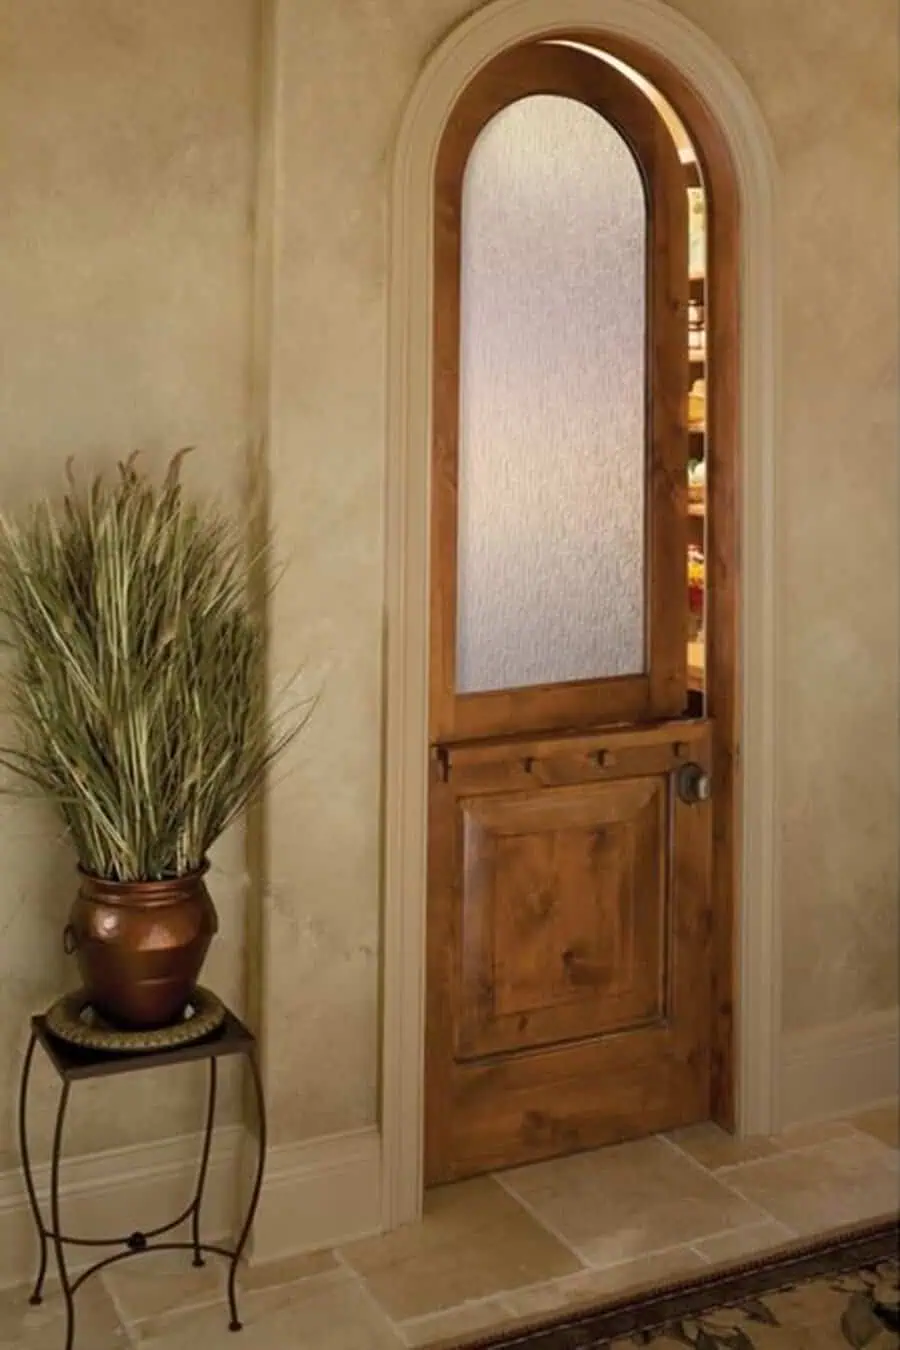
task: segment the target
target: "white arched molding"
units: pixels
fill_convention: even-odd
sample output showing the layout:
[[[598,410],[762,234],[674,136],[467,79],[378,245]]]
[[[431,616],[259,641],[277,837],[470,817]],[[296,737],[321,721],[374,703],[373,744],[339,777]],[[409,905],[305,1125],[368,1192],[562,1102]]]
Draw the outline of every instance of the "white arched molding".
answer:
[[[737,177],[741,212],[741,277],[742,613],[742,850],[739,876],[738,1123],[741,1134],[770,1132],[776,1125],[780,1022],[780,923],[776,818],[774,670],[776,373],[778,344],[774,156],[762,117],[736,69],[703,33],[659,0],[495,0],[456,28],[430,57],[408,101],[397,141],[392,178],[386,479],[386,739],[382,1099],[382,1206],[386,1229],[415,1219],[421,1214],[426,880],[428,554],[432,312],[433,174],[440,137],[452,108],[477,71],[507,47],[522,41],[572,32],[623,37],[666,59],[703,100],[728,141]]]

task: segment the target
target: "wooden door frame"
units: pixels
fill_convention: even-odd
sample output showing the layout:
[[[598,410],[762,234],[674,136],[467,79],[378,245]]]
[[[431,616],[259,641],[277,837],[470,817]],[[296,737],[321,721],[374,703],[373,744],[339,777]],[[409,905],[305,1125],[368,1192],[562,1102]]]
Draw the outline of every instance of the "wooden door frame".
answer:
[[[777,1122],[780,982],[774,752],[774,468],[777,329],[774,160],[763,120],[739,75],[702,33],[655,0],[495,0],[454,31],[433,55],[415,87],[400,131],[394,167],[388,385],[385,855],[381,1104],[383,1224],[387,1229],[419,1217],[422,1200],[422,1160],[429,581],[428,566],[434,165],[438,144],[451,109],[471,78],[492,58],[515,43],[542,38],[572,38],[624,60],[657,86],[684,122],[699,152],[711,206],[709,330],[718,368],[710,383],[710,443],[719,446],[720,462],[710,481],[710,628],[708,689],[711,713],[721,730],[715,752],[719,825],[716,838],[717,952],[714,1104],[716,1117],[744,1133],[772,1130]]]

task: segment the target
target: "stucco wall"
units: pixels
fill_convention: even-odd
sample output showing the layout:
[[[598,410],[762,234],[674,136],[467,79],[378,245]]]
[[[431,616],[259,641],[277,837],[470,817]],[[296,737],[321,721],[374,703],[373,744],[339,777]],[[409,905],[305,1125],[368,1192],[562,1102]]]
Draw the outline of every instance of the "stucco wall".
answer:
[[[781,175],[783,320],[782,443],[779,461],[781,575],[778,680],[779,754],[784,896],[784,1026],[798,1032],[892,1006],[898,998],[898,608],[897,299],[897,79],[896,8],[891,0],[868,0],[852,6],[797,0],[786,6],[749,0],[724,7],[688,0],[678,6],[726,50],[747,80],[771,128]]]
[[[255,187],[256,6],[253,0],[78,0],[0,0],[0,506],[10,511],[35,494],[61,490],[66,457],[75,453],[88,470],[141,446],[152,464],[182,444],[199,447],[187,475],[237,501],[246,453],[251,282],[251,209]],[[26,1015],[48,1004],[74,975],[61,949],[61,929],[74,893],[73,860],[47,811],[1,797],[0,807],[0,1155],[12,1150],[13,1083],[26,1033]],[[72,1095],[70,1149],[93,1150],[200,1126],[197,1076],[189,1069],[112,1084],[85,1085]],[[212,881],[222,924],[206,976],[230,999],[241,998],[243,854],[240,830],[217,849]],[[49,1128],[53,1117],[36,1108],[35,1129]],[[41,1092],[55,1090],[51,1076],[41,1072]]]
[[[353,1127],[375,1120],[378,1022],[383,500],[387,187],[391,146],[404,101],[427,53],[472,6],[449,0],[279,0],[277,41],[277,229],[271,461],[273,525],[287,569],[272,615],[272,684],[277,687],[303,666],[323,694],[313,722],[276,774],[268,797],[265,1028],[271,1119],[276,1143]],[[783,432],[780,449],[779,779],[783,811],[785,1026],[798,1031],[896,1003],[897,802],[896,75],[893,4],[886,0],[793,0],[789,7],[766,0],[680,0],[679,7],[729,54],[749,83],[770,126],[782,175],[784,322]],[[0,0],[0,124],[5,138],[0,219],[2,501],[12,504],[57,479],[67,453],[106,458],[141,441],[153,453],[191,441],[204,448],[195,478],[232,494],[240,488],[247,437],[258,0],[28,0]],[[42,812],[0,802],[0,845],[6,885],[0,903],[0,1152],[10,1147],[11,1082],[25,1014],[59,988],[59,929],[70,896],[69,859]],[[241,972],[241,848],[239,837],[226,842],[214,886],[224,925],[207,978],[237,997]],[[79,1145],[95,1148],[171,1128],[163,1112],[120,1107],[107,1086],[72,1119]],[[177,1126],[186,1128],[195,1106],[187,1087],[175,1084]]]

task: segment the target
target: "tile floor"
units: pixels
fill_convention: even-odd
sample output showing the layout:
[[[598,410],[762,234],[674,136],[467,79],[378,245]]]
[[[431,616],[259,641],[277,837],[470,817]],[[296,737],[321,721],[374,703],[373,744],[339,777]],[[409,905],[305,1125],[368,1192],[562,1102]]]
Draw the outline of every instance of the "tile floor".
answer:
[[[777,1138],[736,1141],[709,1125],[447,1187],[429,1194],[424,1224],[389,1235],[243,1272],[241,1283],[245,1330],[238,1339],[228,1333],[219,1268],[196,1270],[164,1253],[110,1269],[79,1292],[80,1346],[88,1350],[363,1350],[421,1347],[765,1249],[801,1235],[891,1211],[900,1199],[897,1106],[874,1109],[851,1119],[792,1130]],[[51,1294],[41,1308],[29,1309],[24,1290],[0,1293],[0,1350],[61,1350],[62,1322],[59,1300]]]

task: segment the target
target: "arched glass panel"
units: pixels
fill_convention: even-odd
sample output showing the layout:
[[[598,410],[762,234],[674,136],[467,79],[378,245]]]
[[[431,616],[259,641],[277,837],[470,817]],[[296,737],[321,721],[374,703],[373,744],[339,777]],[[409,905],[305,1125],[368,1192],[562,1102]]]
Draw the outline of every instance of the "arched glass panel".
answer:
[[[640,173],[622,136],[594,110],[570,98],[540,95],[518,100],[490,120],[474,144],[464,178],[462,213],[457,628],[457,690],[464,693],[639,673],[645,670],[646,202]]]

